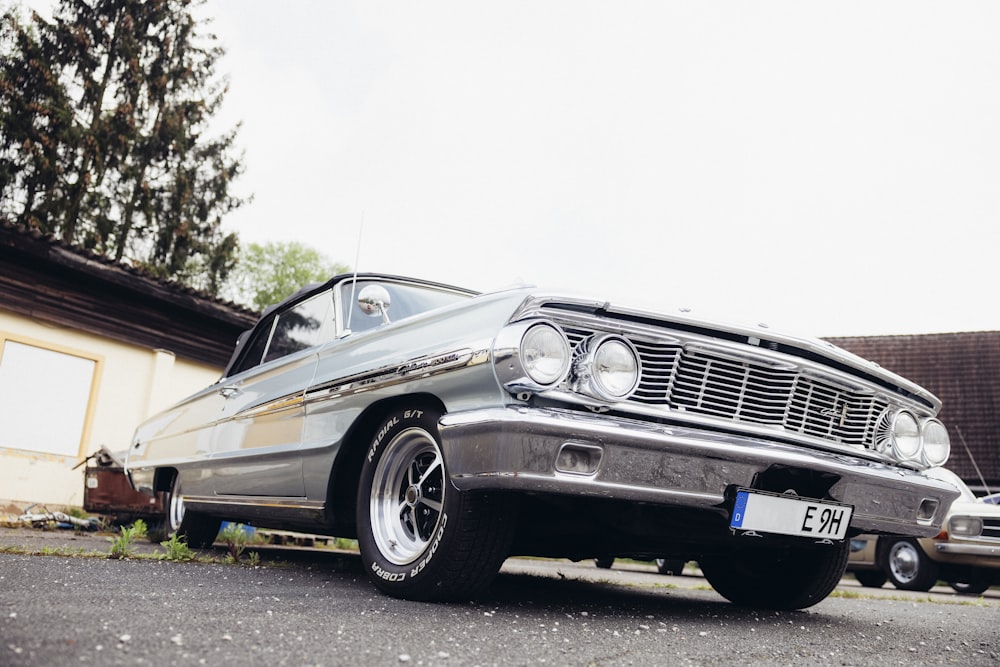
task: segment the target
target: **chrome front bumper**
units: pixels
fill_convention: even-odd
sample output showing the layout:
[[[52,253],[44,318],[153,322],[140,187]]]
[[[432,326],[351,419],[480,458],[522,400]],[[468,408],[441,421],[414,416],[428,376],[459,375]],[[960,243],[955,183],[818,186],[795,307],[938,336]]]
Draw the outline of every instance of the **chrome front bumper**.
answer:
[[[655,424],[562,410],[520,406],[454,413],[442,417],[440,428],[444,453],[453,485],[462,490],[487,489],[589,496],[709,510],[729,515],[724,493],[730,485],[750,487],[756,474],[778,465],[836,475],[839,479],[830,490],[831,497],[855,507],[852,527],[862,532],[879,532],[928,537],[937,534],[947,510],[959,492],[951,485],[916,472],[840,454],[812,450],[754,437]],[[592,452],[593,469],[585,474],[557,469],[557,459],[566,446],[573,451]]]

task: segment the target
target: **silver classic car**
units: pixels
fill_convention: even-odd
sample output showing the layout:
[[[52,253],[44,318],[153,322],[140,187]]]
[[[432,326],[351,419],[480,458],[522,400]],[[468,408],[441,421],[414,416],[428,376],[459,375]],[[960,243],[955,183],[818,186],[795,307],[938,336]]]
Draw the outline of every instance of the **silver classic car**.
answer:
[[[930,392],[826,342],[780,335],[764,327],[725,326],[683,313],[659,314],[523,288],[485,294],[413,279],[363,273],[343,276],[304,290],[267,312],[239,341],[221,380],[138,427],[125,464],[132,486],[146,493],[168,492],[168,524],[194,546],[211,544],[222,520],[357,538],[364,569],[377,588],[392,596],[424,600],[468,598],[486,589],[510,554],[559,557],[697,560],[710,585],[735,604],[782,609],[807,608],[828,596],[845,570],[849,539],[861,533],[934,536],[958,490],[921,470],[945,463],[950,449],[947,430],[935,417],[941,404]]]

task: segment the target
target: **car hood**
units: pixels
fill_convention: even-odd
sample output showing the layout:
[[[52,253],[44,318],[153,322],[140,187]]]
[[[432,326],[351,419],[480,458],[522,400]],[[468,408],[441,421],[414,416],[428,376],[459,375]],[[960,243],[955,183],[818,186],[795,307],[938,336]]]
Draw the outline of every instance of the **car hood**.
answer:
[[[641,324],[646,324],[693,333],[730,342],[764,348],[850,370],[879,384],[886,385],[919,401],[937,413],[941,407],[941,400],[923,387],[884,368],[878,364],[858,356],[826,340],[784,332],[762,324],[752,325],[701,317],[686,309],[666,313],[647,310],[613,302],[532,288],[523,288],[524,298],[512,321],[542,310],[561,310],[585,313]]]

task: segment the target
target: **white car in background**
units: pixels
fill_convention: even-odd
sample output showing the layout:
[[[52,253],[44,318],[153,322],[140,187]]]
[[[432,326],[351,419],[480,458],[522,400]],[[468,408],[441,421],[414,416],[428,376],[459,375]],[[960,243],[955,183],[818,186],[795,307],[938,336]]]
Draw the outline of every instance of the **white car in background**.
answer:
[[[1000,585],[1000,503],[1000,493],[978,499],[958,476],[944,468],[930,469],[927,474],[954,484],[961,493],[960,498],[953,503],[940,533],[932,538],[921,538],[863,535],[851,540],[851,551],[848,568],[864,586],[881,587],[888,579],[897,589],[927,591],[942,579],[958,592],[978,595],[993,585]]]

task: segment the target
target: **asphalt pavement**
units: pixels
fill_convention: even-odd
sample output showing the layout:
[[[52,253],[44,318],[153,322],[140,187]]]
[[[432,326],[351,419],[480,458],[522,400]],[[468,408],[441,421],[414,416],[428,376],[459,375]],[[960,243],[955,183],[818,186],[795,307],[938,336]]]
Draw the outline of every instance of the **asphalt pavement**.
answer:
[[[216,562],[180,564],[148,558],[108,559],[112,535],[0,528],[0,665],[264,665],[580,665],[607,666],[683,664],[794,665],[999,665],[1000,596],[995,589],[982,598],[963,598],[944,588],[929,594],[862,588],[849,576],[829,599],[803,612],[769,612],[738,608],[722,600],[692,568],[682,577],[657,575],[651,564],[626,562],[604,571],[588,563],[509,558],[495,584],[481,599],[464,603],[430,604],[391,599],[378,593],[367,580],[356,555],[327,548],[254,545],[263,566],[222,564],[223,546],[203,552]],[[163,550],[154,544],[136,542],[135,553],[149,555]]]

